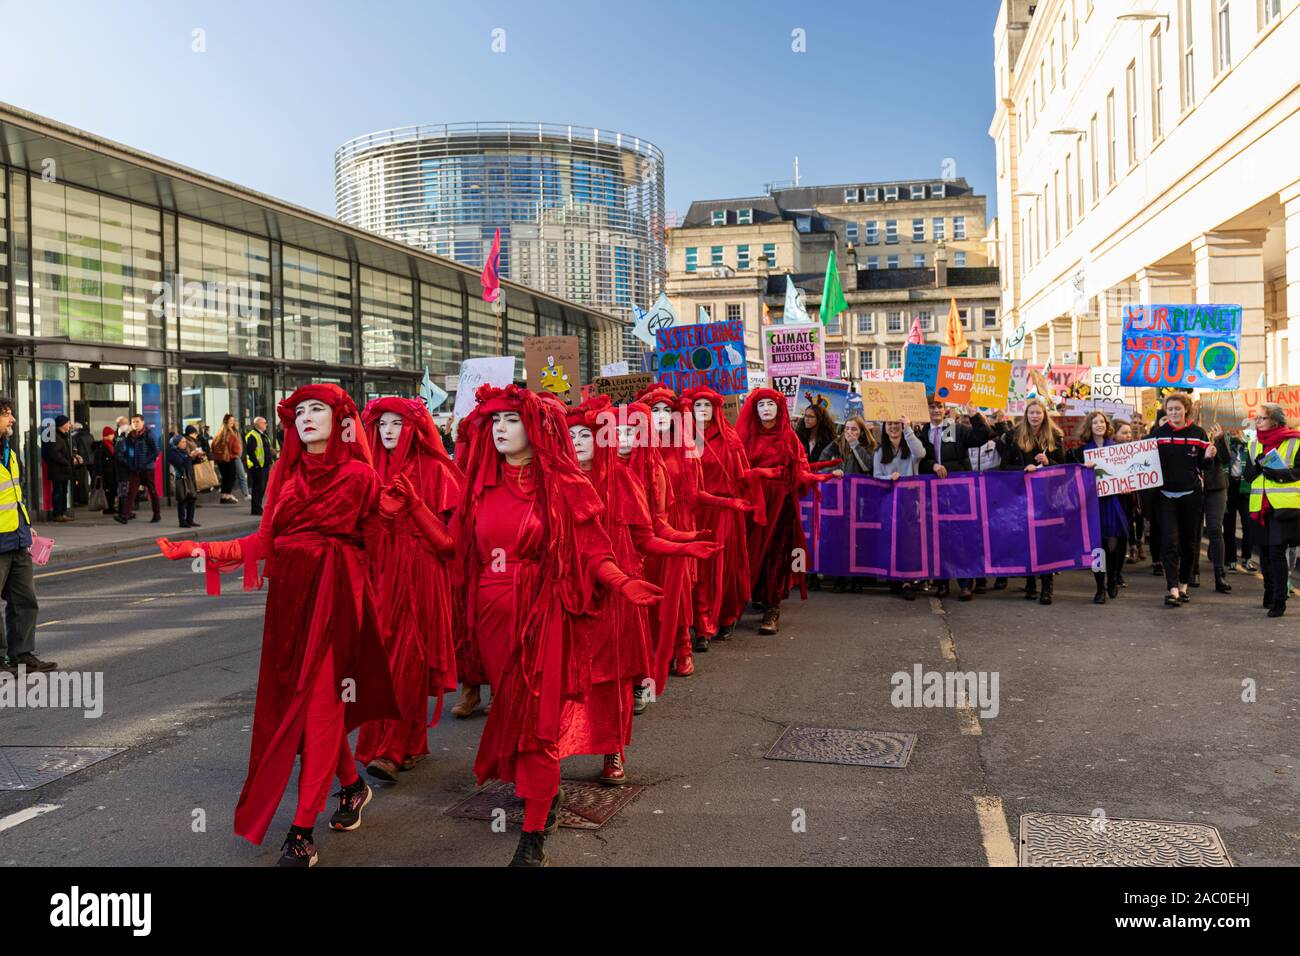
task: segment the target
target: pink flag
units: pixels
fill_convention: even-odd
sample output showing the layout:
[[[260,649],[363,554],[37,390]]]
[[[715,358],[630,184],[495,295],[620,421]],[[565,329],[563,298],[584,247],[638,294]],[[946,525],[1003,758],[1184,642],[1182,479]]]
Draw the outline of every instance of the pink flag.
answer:
[[[499,227],[495,233],[491,250],[485,264],[481,277],[481,282],[483,290],[483,300],[487,302],[496,302],[500,295],[499,263],[500,253],[500,232]]]
[[[919,314],[914,320],[905,343],[919,345],[925,344],[925,338],[920,321]]]

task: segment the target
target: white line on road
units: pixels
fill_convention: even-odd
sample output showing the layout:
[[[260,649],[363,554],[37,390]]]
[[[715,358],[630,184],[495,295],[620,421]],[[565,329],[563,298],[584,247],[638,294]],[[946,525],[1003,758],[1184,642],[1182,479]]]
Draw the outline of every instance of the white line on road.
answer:
[[[17,826],[29,820],[58,809],[62,805],[46,804],[38,804],[0,819],[0,831],[4,831]]]
[[[39,628],[62,623],[64,622],[60,619],[61,620],[54,620],[42,622],[37,624],[36,627]]]
[[[35,579],[41,579],[49,577],[92,570],[145,560],[160,559],[164,556],[160,553],[125,559],[87,566],[56,571],[45,572],[34,575]]]
[[[1017,855],[1008,830],[1001,800],[995,796],[974,796],[974,800],[986,856],[990,867],[1014,867],[1018,865]]]

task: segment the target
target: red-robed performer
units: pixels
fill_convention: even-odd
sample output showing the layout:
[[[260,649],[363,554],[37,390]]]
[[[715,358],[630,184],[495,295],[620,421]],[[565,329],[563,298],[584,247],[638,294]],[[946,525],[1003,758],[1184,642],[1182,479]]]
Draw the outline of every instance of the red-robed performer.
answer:
[[[619,461],[620,436],[617,416],[608,396],[599,395],[566,413],[570,434],[579,465],[606,506],[600,521],[609,537],[617,565],[635,578],[644,576],[644,555],[684,555],[701,559],[710,556],[718,547],[710,542],[672,542],[656,536],[645,493],[630,469]],[[614,593],[597,614],[579,619],[579,632],[594,646],[592,685],[609,695],[617,687],[617,709],[623,729],[616,748],[606,754],[600,782],[616,786],[626,782],[625,747],[631,740],[634,688],[652,672],[652,644],[647,610]]]
[[[791,427],[786,399],[781,393],[769,388],[760,388],[749,394],[741,410],[737,428],[751,466],[762,471],[763,513],[751,516],[748,532],[752,600],[764,610],[758,633],[775,635],[779,627],[780,605],[792,587],[798,585],[802,599],[807,597],[806,574],[807,546],[799,515],[799,500],[815,483],[830,477],[816,475],[811,469],[801,442]]]
[[[405,513],[385,524],[371,557],[371,568],[394,689],[402,715],[401,720],[364,723],[358,735],[356,758],[376,778],[396,784],[400,770],[408,770],[428,752],[426,720],[429,695],[438,697],[432,726],[441,714],[443,694],[457,687],[449,562],[454,554],[454,542],[445,524],[462,497],[462,474],[451,462],[424,401],[387,396],[369,402],[361,415],[380,481],[404,500]]]
[[[260,845],[288,784],[295,756],[301,755],[296,813],[277,865],[307,867],[317,863],[312,827],[324,808],[332,778],[337,773],[342,787],[340,805],[330,822],[332,829],[355,830],[372,791],[358,776],[346,734],[365,721],[398,717],[364,548],[379,532],[379,510],[401,511],[404,503],[381,491],[354,402],[333,383],[302,386],[277,407],[285,435],[283,453],[271,472],[259,531],[236,541],[204,542],[158,540],[164,556],[177,561],[204,554],[209,594],[219,593],[218,571],[243,567],[245,589],[261,588],[257,561],[263,561],[268,590],[248,773],[235,812],[235,832]]]
[[[577,754],[604,754],[621,733],[617,709],[609,710],[592,688],[593,650],[574,626],[579,616],[599,611],[603,588],[616,590],[632,604],[654,604],[662,595],[656,587],[620,571],[601,523],[602,501],[577,465],[562,407],[514,385],[504,388],[480,387],[477,408],[461,425],[469,430],[466,492],[453,521],[459,561],[464,567],[466,621],[492,689],[493,703],[473,767],[480,783],[492,778],[514,782],[516,794],[526,802],[523,832],[511,865],[545,866],[544,836],[556,828],[563,795],[559,790],[561,758]]]
[[[750,599],[751,583],[745,514],[732,507],[703,507],[696,510],[697,523],[723,551],[699,562],[694,611],[696,639],[725,640],[730,636]],[[762,491],[758,482],[761,477],[777,478],[776,470],[751,469],[742,440],[723,413],[723,397],[710,387],[696,387],[683,392],[682,400],[683,414],[692,414],[695,424],[695,442],[703,448],[699,459],[702,470],[704,490],[719,499],[749,499],[756,521],[765,521]]]

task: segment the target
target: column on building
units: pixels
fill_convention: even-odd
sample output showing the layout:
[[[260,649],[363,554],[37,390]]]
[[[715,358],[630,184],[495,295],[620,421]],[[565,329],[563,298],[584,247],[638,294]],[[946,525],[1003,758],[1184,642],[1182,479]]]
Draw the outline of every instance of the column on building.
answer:
[[[1243,386],[1253,386],[1265,370],[1266,354],[1266,334],[1264,316],[1264,290],[1263,245],[1266,230],[1250,230],[1210,232],[1197,237],[1191,243],[1194,262],[1195,302],[1203,304],[1242,305],[1241,382]]]
[[[1281,191],[1279,195],[1283,208],[1283,219],[1285,259],[1285,272],[1286,356],[1278,356],[1276,364],[1279,381],[1271,384],[1300,384],[1300,179]]]
[[[1076,315],[1076,347],[1080,354],[1081,364],[1092,366],[1108,364],[1104,355],[1103,340],[1104,332],[1099,304],[1104,297],[1095,296],[1087,300],[1086,311]]]

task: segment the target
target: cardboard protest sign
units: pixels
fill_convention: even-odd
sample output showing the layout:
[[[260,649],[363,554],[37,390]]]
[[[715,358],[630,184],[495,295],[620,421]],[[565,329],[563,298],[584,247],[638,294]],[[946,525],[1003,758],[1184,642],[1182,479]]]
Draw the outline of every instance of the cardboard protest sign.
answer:
[[[824,330],[818,323],[765,326],[762,331],[763,355],[770,387],[786,396],[788,406],[792,412],[800,375],[823,376]]]
[[[1124,306],[1123,313],[1121,366],[1123,385],[1135,387],[1171,386],[1189,389],[1234,389],[1239,386],[1242,309],[1241,305],[1158,304]]]
[[[881,381],[900,382],[904,380],[904,369],[900,368],[887,368],[883,369],[871,369],[863,370],[860,378],[864,381]]]
[[[863,382],[860,388],[863,408],[862,415],[868,421],[894,421],[905,415],[911,422],[924,423],[929,420],[929,411],[923,384],[915,382]]]
[[[549,391],[567,404],[574,405],[580,402],[580,379],[579,340],[577,336],[533,336],[524,338],[524,358],[528,388],[533,391]]]
[[[1085,463],[1097,463],[1094,470],[1098,497],[1102,497],[1160,487],[1164,484],[1157,443],[1154,438],[1084,449]]]
[[[1207,429],[1216,423],[1229,430],[1241,427],[1243,421],[1252,418],[1261,404],[1274,403],[1282,406],[1289,423],[1300,422],[1300,386],[1283,385],[1272,387],[1203,392],[1197,396],[1200,409],[1200,424]]]
[[[970,404],[985,408],[1005,408],[1012,370],[1011,362],[950,356],[941,358],[934,394],[936,398],[950,404]]]
[[[620,361],[602,365],[599,372],[603,376],[609,376],[629,374],[631,370],[627,361]]]
[[[923,383],[927,395],[935,393],[938,372],[941,359],[942,346],[937,344],[908,344],[904,351],[904,368],[903,381]]]
[[[657,332],[654,372],[657,382],[679,393],[694,387],[708,386],[722,395],[743,394],[748,391],[744,323],[740,320],[668,327]]]
[[[845,420],[849,389],[848,383],[830,379],[805,376],[800,376],[796,394],[794,415],[799,417],[810,404],[817,404],[825,408],[835,422],[841,422]]]
[[[636,396],[653,384],[654,378],[650,373],[631,373],[626,375],[608,376],[600,376],[594,379],[592,385],[596,394],[609,395],[613,405],[626,404],[634,400]]]
[[[825,353],[825,374],[827,378],[836,379],[841,378],[842,364],[842,353],[838,351],[832,350]]]
[[[454,413],[455,419],[462,419],[472,411],[475,405],[475,392],[482,384],[489,384],[496,387],[504,387],[514,381],[515,358],[510,356],[470,358],[462,361],[458,377]]]

